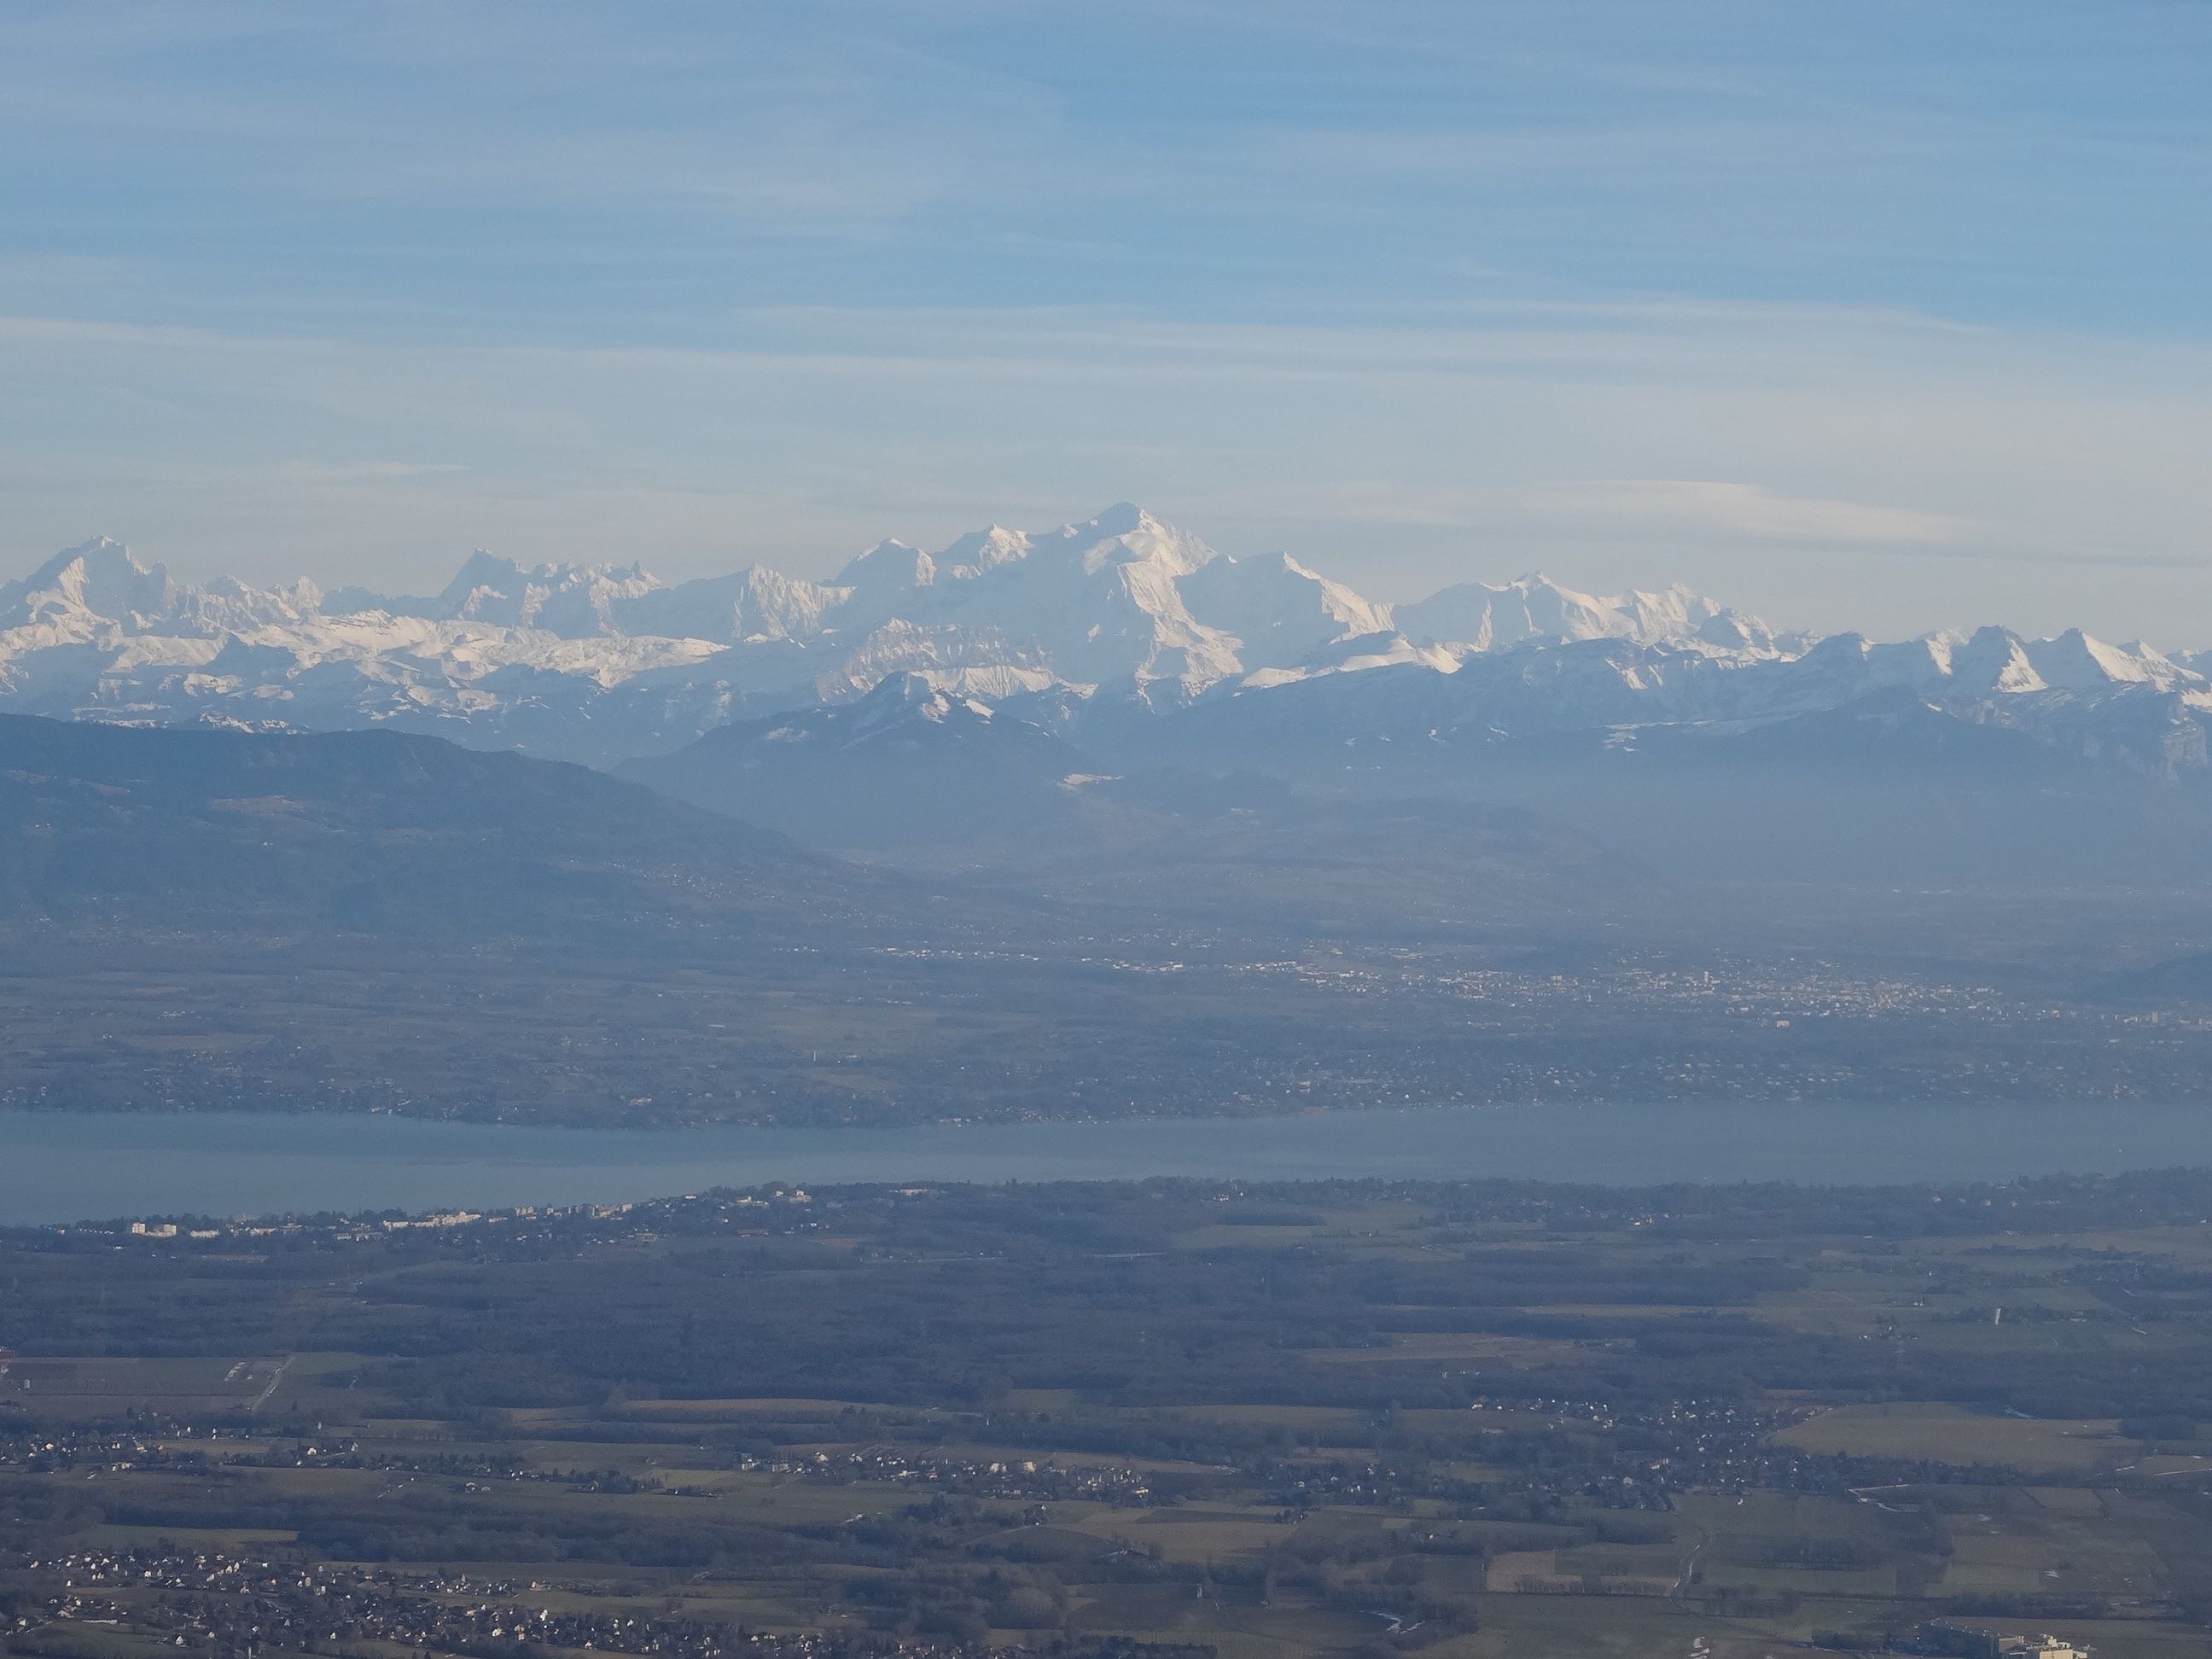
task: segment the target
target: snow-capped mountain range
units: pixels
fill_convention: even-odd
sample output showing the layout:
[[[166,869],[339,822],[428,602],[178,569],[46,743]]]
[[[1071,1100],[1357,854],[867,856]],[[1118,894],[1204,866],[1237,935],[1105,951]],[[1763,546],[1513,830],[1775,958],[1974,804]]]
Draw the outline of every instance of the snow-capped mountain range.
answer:
[[[730,721],[858,701],[890,678],[1036,725],[1092,749],[1127,752],[1156,730],[1168,749],[1224,761],[1283,747],[1417,741],[1449,746],[1580,733],[1627,742],[1640,729],[1731,733],[1882,697],[1979,726],[2005,726],[2068,756],[2166,777],[2205,772],[2212,707],[2212,653],[2171,656],[2069,633],[2033,641],[1996,627],[1891,643],[1787,633],[1681,587],[1595,597],[1533,576],[1496,586],[1470,581],[1397,607],[1372,601],[1285,556],[1236,559],[1126,503],[1085,522],[1035,533],[990,526],[933,553],[895,540],[879,543],[823,583],[752,567],[729,575],[666,584],[636,564],[527,566],[479,551],[434,598],[251,586],[227,578],[192,586],[104,538],[68,550],[0,591],[0,709],[100,720],[338,729],[387,726],[602,765],[674,750]]]

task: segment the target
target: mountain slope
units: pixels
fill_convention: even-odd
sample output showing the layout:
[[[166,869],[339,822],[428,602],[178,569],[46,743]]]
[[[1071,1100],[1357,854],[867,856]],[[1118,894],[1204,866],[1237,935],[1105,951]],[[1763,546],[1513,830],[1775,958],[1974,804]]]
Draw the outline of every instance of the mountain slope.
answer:
[[[1345,799],[1304,794],[1267,776],[1158,769],[1115,775],[1042,727],[933,690],[918,675],[886,681],[860,702],[727,726],[670,757],[629,763],[623,773],[692,803],[768,823],[822,851],[954,876],[969,886],[1048,899],[1097,915],[1304,936],[1469,937],[1509,925],[1563,927],[1656,915],[1663,885],[1589,837],[1522,810],[1438,799]]]
[[[1638,591],[1601,598],[1564,587],[1537,574],[1498,586],[1474,581],[1448,587],[1417,604],[1399,606],[1391,613],[1391,624],[1415,645],[1457,647],[1463,650],[1493,651],[1531,641],[1560,643],[1618,637],[1643,644],[1697,641],[1725,649],[1776,654],[1778,640],[1765,623],[1693,593],[1679,585],[1659,592]]]
[[[1066,831],[1072,815],[1067,780],[1088,767],[1079,751],[1048,732],[969,699],[939,691],[921,674],[903,673],[887,678],[856,703],[804,710],[722,727],[672,755],[628,763],[621,774],[692,804],[787,831],[811,845],[851,853],[994,843],[1007,835]]]
[[[442,934],[638,934],[697,930],[781,932],[897,910],[898,897],[878,879],[805,854],[775,835],[670,803],[638,787],[574,766],[465,750],[437,740],[386,732],[298,735],[134,728],[0,715],[0,904],[14,914],[82,921],[106,917],[161,927],[314,931],[332,927]]]
[[[2035,656],[2064,653],[2061,641],[2030,641],[1992,628],[1964,640],[1941,637],[1880,646],[1851,634],[1827,637],[1798,656],[1765,656],[1608,636],[1468,654],[1445,662],[1384,640],[1348,642],[1365,660],[1358,672],[1336,672],[1326,655],[1301,676],[1254,676],[1189,702],[1152,726],[1127,721],[1113,701],[1097,698],[1072,713],[1071,739],[1126,761],[1125,748],[1179,763],[1270,765],[1297,770],[1460,764],[1500,750],[1555,747],[1568,754],[1664,735],[1725,734],[1897,693],[1967,723],[2006,726],[2078,768],[2166,779],[2212,776],[2205,750],[2212,728],[2212,689],[2162,658],[2106,648],[2101,679],[2054,688],[2034,666]],[[1823,736],[1847,734],[1850,727],[1796,726],[1815,762]],[[2072,667],[2094,659],[2076,652]]]

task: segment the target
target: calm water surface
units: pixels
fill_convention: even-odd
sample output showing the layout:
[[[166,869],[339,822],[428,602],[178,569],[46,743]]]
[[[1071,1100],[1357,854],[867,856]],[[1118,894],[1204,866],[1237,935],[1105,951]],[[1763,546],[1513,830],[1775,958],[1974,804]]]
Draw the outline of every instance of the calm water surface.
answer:
[[[1417,1109],[1268,1119],[942,1126],[894,1130],[744,1128],[637,1131],[509,1127],[375,1117],[0,1113],[0,1223],[20,1224],[165,1212],[213,1215],[617,1201],[764,1182],[1036,1181],[1170,1175],[1237,1178],[1509,1176],[1613,1183],[1771,1179],[1840,1182],[1971,1180],[2212,1163],[2212,1107],[2160,1105],[1729,1105]]]

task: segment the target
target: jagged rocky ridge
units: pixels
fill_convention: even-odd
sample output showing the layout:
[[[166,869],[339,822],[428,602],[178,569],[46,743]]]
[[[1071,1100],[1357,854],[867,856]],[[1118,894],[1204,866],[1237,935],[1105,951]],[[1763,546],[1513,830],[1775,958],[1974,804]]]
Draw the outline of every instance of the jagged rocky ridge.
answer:
[[[1150,757],[1217,768],[1260,758],[1419,748],[1429,754],[1743,739],[1760,731],[1882,746],[1929,726],[2144,776],[2185,780],[2208,772],[2212,659],[2106,644],[2075,631],[2035,641],[1996,628],[1893,643],[1789,634],[1683,589],[1593,597],[1533,576],[1496,586],[1469,582],[1397,607],[1371,601],[1285,556],[1235,559],[1127,504],[1054,532],[978,531],[933,554],[893,540],[867,550],[827,583],[759,568],[668,585],[634,564],[526,567],[479,551],[434,598],[179,581],[106,539],[70,549],[0,591],[0,708],[70,718],[326,730],[386,726],[604,765],[677,750],[714,729],[787,711],[851,705],[894,679],[1027,726],[1120,766]]]

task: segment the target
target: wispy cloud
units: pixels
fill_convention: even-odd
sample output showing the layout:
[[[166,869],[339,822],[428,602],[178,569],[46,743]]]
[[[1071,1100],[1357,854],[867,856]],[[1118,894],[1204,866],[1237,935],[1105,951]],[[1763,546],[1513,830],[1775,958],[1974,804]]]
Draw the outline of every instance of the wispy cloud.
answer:
[[[2120,350],[2063,336],[1966,328],[1884,312],[1671,305],[1518,308],[1431,328],[1171,324],[1115,309],[757,311],[729,349],[392,344],[45,319],[0,319],[0,383],[42,388],[38,404],[0,402],[0,443],[13,459],[16,563],[100,529],[144,542],[181,568],[417,584],[442,579],[458,548],[481,542],[543,556],[641,556],[673,575],[756,559],[818,572],[882,533],[947,537],[989,518],[1068,518],[1133,495],[1236,550],[1280,546],[1390,596],[1540,566],[1593,587],[1688,580],[1791,621],[1907,633],[1997,611],[2039,627],[2082,623],[2128,635],[2162,616],[2191,637],[2212,638],[2212,586],[2201,526],[2212,520],[2212,480],[2191,462],[2212,437],[2212,357],[2196,346]],[[2080,572],[2093,563],[2144,574],[2084,600]]]
[[[2203,526],[2212,521],[2211,219],[2188,210],[2212,185],[2212,10],[2136,0],[1968,4],[1786,11],[1743,0],[1520,0],[1474,9],[1439,0],[1203,0],[1088,9],[988,0],[866,0],[835,7],[289,7],[264,0],[93,0],[0,9],[0,458],[21,558],[99,526],[153,542],[179,567],[433,581],[471,540],[561,556],[639,551],[678,574],[751,556],[820,569],[887,529],[925,538],[990,516],[1076,514],[1135,494],[1235,548],[1281,544],[1392,595],[1541,562],[1594,587],[1686,577],[1782,617],[1895,630],[2004,612],[2129,633],[2159,616],[2212,640]]]
[[[1971,521],[1947,514],[1873,503],[1787,495],[1746,483],[1703,480],[1638,479],[1541,483],[1519,493],[1519,502],[1529,511],[1583,529],[1646,541],[1656,532],[1687,531],[1764,544],[1803,542],[1834,546],[1894,545],[1919,546],[1957,543],[1977,528]]]

